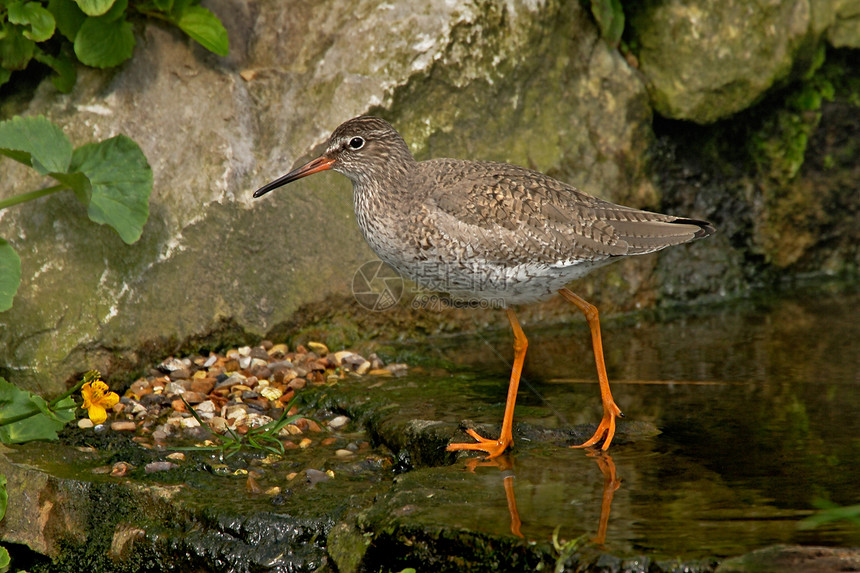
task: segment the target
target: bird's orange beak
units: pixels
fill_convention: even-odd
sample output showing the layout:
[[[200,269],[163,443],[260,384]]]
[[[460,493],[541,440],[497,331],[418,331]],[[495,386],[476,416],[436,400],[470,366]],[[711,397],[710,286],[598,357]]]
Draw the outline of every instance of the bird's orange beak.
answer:
[[[331,169],[336,159],[329,158],[325,156],[321,156],[265,185],[254,192],[253,197],[258,198],[272,190],[309,175]]]

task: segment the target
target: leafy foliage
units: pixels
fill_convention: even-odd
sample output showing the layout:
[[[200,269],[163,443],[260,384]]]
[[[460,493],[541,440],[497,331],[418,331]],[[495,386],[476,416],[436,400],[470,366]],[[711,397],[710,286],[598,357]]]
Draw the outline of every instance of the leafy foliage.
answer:
[[[7,484],[7,480],[5,475],[0,475],[0,520],[2,520],[5,515],[8,501]],[[8,570],[11,562],[10,556],[7,549],[4,547],[0,546],[0,573],[3,573]]]
[[[591,11],[601,31],[601,35],[607,43],[614,47],[618,47],[625,27],[625,17],[622,5],[620,0],[591,0]]]
[[[229,44],[226,30],[220,20],[209,10],[199,5],[198,0],[8,0],[2,0],[0,4],[0,85],[9,81],[13,71],[23,70],[34,60],[51,68],[54,73],[52,80],[59,91],[66,93],[72,89],[76,80],[75,59],[88,66],[102,68],[117,66],[131,57],[135,44],[130,17],[136,14],[171,22],[209,51],[225,57],[229,52]]]
[[[0,439],[4,444],[19,443],[34,440],[53,440],[58,438],[57,434],[74,416],[75,402],[68,396],[56,403],[49,404],[42,398],[20,389],[0,377],[0,422],[4,422],[0,427]]]
[[[149,198],[153,184],[152,172],[145,156],[136,143],[126,136],[120,135],[100,142],[83,145],[75,149],[60,128],[45,118],[41,117],[17,117],[0,123],[0,153],[34,169],[39,173],[57,180],[58,185],[0,200],[0,210],[21,202],[38,198],[51,193],[69,189],[73,191],[80,202],[87,206],[89,218],[94,222],[112,227],[128,245],[139,239],[149,215]],[[19,257],[8,243],[0,237],[0,312],[9,309],[20,282],[21,269]]]

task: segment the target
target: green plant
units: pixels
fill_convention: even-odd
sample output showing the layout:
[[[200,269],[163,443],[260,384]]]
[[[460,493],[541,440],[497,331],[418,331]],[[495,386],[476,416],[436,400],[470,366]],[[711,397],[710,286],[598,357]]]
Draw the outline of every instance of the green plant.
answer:
[[[89,218],[94,222],[111,226],[128,245],[137,241],[149,216],[149,197],[153,186],[152,172],[145,156],[136,143],[126,136],[121,135],[75,148],[59,127],[41,117],[17,117],[0,123],[0,153],[18,161],[57,181],[56,185],[20,194],[0,200],[0,210],[64,190],[72,190],[80,202],[87,206]],[[20,259],[9,243],[0,237],[0,312],[8,310],[20,283],[21,269]]]
[[[75,418],[74,411],[76,405],[71,396],[85,385],[99,381],[101,375],[96,371],[88,371],[77,384],[62,395],[49,402],[38,396],[22,390],[0,377],[0,442],[5,444],[18,443],[35,440],[54,440],[58,438],[57,434],[67,423]]]
[[[799,529],[806,530],[815,528],[825,524],[843,520],[851,523],[855,526],[860,527],[860,504],[848,506],[841,506],[823,498],[818,498],[813,501],[813,505],[820,510],[814,514],[800,521],[798,525]]]
[[[0,521],[4,518],[8,503],[7,480],[5,475],[0,475]],[[0,546],[0,573],[4,573],[8,570],[11,563],[10,555],[5,547]]]
[[[622,5],[620,0],[591,0],[590,5],[592,13],[600,29],[601,35],[608,44],[614,47],[619,46],[625,25],[625,17]]]
[[[213,13],[199,5],[199,0],[58,0],[0,0],[0,86],[10,80],[11,72],[26,69],[33,60],[53,69],[52,80],[59,91],[68,93],[76,82],[75,60],[92,67],[104,68],[117,66],[131,57],[135,44],[135,39],[128,16],[137,14],[166,21],[175,25],[205,48],[221,56],[226,56],[229,50],[228,37],[222,23]]]
[[[220,444],[216,446],[199,446],[191,448],[175,448],[180,450],[211,451],[220,451],[222,457],[230,457],[245,448],[263,451],[282,456],[285,452],[284,447],[278,436],[280,430],[304,416],[300,414],[288,415],[297,397],[292,399],[285,407],[278,419],[261,426],[249,429],[244,436],[237,433],[228,427],[226,435],[221,435],[209,430],[212,435]],[[203,421],[195,410],[180,396],[187,409],[203,428],[209,429],[208,425]]]

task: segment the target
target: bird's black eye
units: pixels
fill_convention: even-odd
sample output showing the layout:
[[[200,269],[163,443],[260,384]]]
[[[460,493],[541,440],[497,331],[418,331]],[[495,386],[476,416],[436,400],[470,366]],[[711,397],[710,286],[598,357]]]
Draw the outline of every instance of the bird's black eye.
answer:
[[[365,144],[365,140],[361,137],[353,137],[349,142],[348,146],[354,150],[361,149]]]

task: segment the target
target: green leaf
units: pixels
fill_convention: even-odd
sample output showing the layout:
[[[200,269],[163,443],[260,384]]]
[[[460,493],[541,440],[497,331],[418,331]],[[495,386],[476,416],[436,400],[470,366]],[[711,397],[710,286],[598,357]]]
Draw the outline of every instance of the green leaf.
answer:
[[[11,563],[11,559],[7,549],[4,547],[0,547],[0,573],[4,573],[8,570]]]
[[[6,419],[33,412],[37,412],[29,417],[10,424],[0,425],[0,440],[4,443],[20,443],[33,440],[50,440],[57,439],[57,433],[70,421],[74,418],[74,409],[60,409],[60,408],[74,405],[73,399],[69,398],[64,399],[57,406],[52,418],[41,412],[47,406],[41,397],[33,395],[18,388],[0,377],[0,424]]]
[[[20,2],[15,2],[9,5],[8,12],[8,18],[10,23],[31,27],[23,32],[24,36],[36,42],[44,42],[53,36],[56,25],[53,15],[40,4],[32,1],[24,3]]]
[[[0,520],[2,520],[5,515],[7,509],[8,501],[7,483],[7,479],[5,475],[0,475]]]
[[[88,16],[100,16],[108,12],[114,4],[116,0],[75,0],[80,9]]]
[[[89,205],[92,194],[92,186],[90,180],[84,173],[78,172],[70,173],[50,173],[49,175],[61,183],[72,189],[75,194],[77,199],[84,205]]]
[[[8,82],[11,77],[11,71],[3,67],[0,67],[0,86],[1,86],[7,82]]]
[[[198,6],[187,6],[175,21],[179,28],[209,51],[221,56],[227,56],[229,52],[229,40],[226,30],[220,20],[208,9]]]
[[[70,42],[74,42],[76,36],[81,26],[87,17],[86,15],[73,0],[49,0],[47,8],[53,15],[55,19],[57,27],[60,31]]]
[[[89,18],[82,23],[74,42],[74,50],[79,60],[84,64],[95,67],[104,68],[117,66],[131,57],[135,45],[135,41],[131,24],[123,19],[111,21],[100,18]]]
[[[0,237],[0,312],[5,311],[12,307],[14,297],[20,284],[21,270],[20,258],[10,244]]]
[[[88,177],[92,191],[88,211],[90,219],[101,224],[107,224],[115,229],[126,243],[131,244],[138,240],[149,215],[149,197],[153,186],[152,172],[145,156],[136,143],[126,136],[122,135],[98,143],[81,146],[74,151],[71,170],[81,172]]]
[[[36,54],[35,59],[40,62],[52,68],[56,73],[50,78],[59,92],[63,93],[70,93],[76,82],[76,74],[77,70],[74,58],[70,54],[66,43],[56,57],[40,51]]]
[[[593,15],[599,26],[602,36],[606,42],[613,46],[618,46],[624,29],[625,19],[621,0],[591,0],[591,10]]]
[[[52,172],[67,172],[72,156],[72,145],[61,129],[43,116],[27,117],[17,116],[9,120],[0,122],[0,153],[34,168],[43,175]]]
[[[167,13],[173,8],[173,0],[154,0],[154,4],[158,10]]]
[[[5,68],[9,70],[22,70],[26,68],[33,56],[35,48],[35,43],[30,39],[25,37],[21,28],[15,25],[6,27],[6,34],[0,41],[0,64]]]

